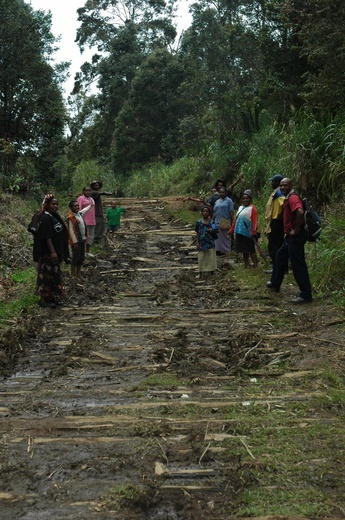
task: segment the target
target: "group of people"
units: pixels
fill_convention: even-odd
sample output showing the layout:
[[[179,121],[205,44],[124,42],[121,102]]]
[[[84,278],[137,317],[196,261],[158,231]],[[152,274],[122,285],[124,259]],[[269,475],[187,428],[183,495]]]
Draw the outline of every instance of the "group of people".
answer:
[[[104,233],[105,224],[101,195],[113,195],[115,191],[111,193],[101,191],[102,181],[95,181],[83,188],[82,193],[78,198],[69,201],[69,211],[66,221],[58,214],[58,201],[54,194],[47,194],[44,198],[41,211],[34,216],[28,229],[34,233],[33,259],[37,266],[37,290],[40,297],[39,303],[40,307],[52,308],[63,304],[64,296],[62,281],[61,264],[64,261],[71,264],[71,275],[79,281],[84,281],[81,272],[81,268],[87,255],[94,256],[89,250],[96,240],[100,240]],[[119,207],[114,199],[106,213],[107,233],[112,233],[119,228],[121,215],[127,208]],[[69,246],[72,252],[72,256],[70,259]]]
[[[250,189],[244,190],[242,197],[242,203],[238,209],[236,215],[234,215],[234,204],[231,198],[232,193],[232,189],[243,178],[242,174],[228,190],[224,181],[218,179],[213,187],[214,192],[210,198],[206,200],[204,205],[201,210],[202,218],[197,221],[195,228],[197,236],[198,264],[201,278],[204,273],[214,272],[217,266],[216,255],[220,256],[230,252],[234,242],[234,247],[235,251],[243,254],[245,266],[249,268],[249,258],[251,258],[254,267],[257,267],[258,261],[255,249],[255,244],[257,240],[258,220],[258,213],[256,208],[252,202],[253,197]]]
[[[206,276],[216,270],[217,266],[216,256],[224,254],[232,249],[233,240],[235,252],[242,253],[245,267],[250,267],[250,261],[255,269],[258,265],[256,248],[260,234],[258,232],[258,213],[253,201],[252,191],[248,188],[243,191],[241,203],[235,215],[233,202],[230,197],[224,181],[218,180],[213,188],[214,192],[211,198],[206,200],[194,199],[204,203],[201,212],[202,217],[196,222],[195,229],[197,238],[198,261],[200,277]],[[279,292],[284,277],[290,267],[300,290],[299,296],[292,303],[304,303],[312,301],[312,293],[308,270],[305,259],[304,246],[306,242],[306,234],[304,226],[304,215],[303,202],[293,189],[293,183],[290,179],[278,174],[269,179],[273,190],[267,202],[265,216],[267,222],[266,233],[268,241],[268,251],[271,261],[272,267],[269,271],[272,279],[266,283],[269,289]]]

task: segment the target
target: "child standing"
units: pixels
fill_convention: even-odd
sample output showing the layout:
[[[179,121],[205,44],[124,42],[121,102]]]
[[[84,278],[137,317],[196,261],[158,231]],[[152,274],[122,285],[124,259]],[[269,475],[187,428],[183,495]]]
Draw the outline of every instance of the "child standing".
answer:
[[[84,281],[81,275],[81,267],[84,261],[87,237],[87,226],[84,219],[84,215],[90,211],[93,207],[92,203],[80,210],[78,200],[72,200],[69,204],[70,211],[67,218],[69,239],[72,250],[71,275],[81,281]]]
[[[118,207],[116,202],[117,201],[113,200],[111,202],[111,206],[107,209],[106,213],[107,227],[107,234],[112,233],[118,230],[120,226],[121,222],[121,214],[125,212],[126,210],[130,210],[132,208],[128,207]]]
[[[203,217],[196,222],[195,230],[197,234],[198,265],[199,267],[200,277],[202,277],[204,273],[213,273],[217,268],[217,264],[215,246],[215,241],[217,237],[218,226],[211,218],[211,210],[208,206],[204,206],[201,211],[202,216]]]
[[[91,192],[91,188],[89,186],[85,186],[82,191],[83,191],[82,195],[78,197],[77,201],[79,205],[79,210],[82,210],[91,204],[91,209],[89,209],[87,213],[84,217],[87,229],[87,241],[85,245],[86,256],[94,256],[90,251],[90,246],[92,246],[94,242],[95,230],[96,223],[95,208],[95,204],[94,199],[90,196]]]

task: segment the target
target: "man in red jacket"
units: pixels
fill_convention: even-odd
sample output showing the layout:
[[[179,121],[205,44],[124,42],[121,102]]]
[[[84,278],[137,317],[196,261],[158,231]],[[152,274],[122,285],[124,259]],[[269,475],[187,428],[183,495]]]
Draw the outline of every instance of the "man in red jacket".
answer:
[[[305,259],[305,253],[304,248],[306,241],[306,233],[304,227],[304,212],[302,200],[294,191],[292,181],[288,178],[281,179],[280,188],[281,192],[285,198],[283,206],[284,242],[276,254],[271,281],[267,282],[267,286],[278,293],[282,283],[290,261],[293,274],[300,290],[299,296],[292,302],[297,304],[311,302],[312,298],[312,293],[308,270]]]

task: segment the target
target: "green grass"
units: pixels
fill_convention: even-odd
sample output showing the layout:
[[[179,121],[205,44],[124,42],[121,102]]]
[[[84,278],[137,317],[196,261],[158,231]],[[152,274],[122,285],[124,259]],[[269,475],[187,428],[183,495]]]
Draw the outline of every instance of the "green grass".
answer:
[[[37,274],[33,268],[28,268],[23,270],[18,270],[12,273],[11,278],[13,285],[13,296],[7,301],[1,302],[0,307],[0,319],[5,320],[12,318],[20,314],[24,310],[28,310],[33,304],[37,302],[37,297],[33,293]],[[0,327],[3,325],[0,321]]]
[[[268,487],[263,491],[253,489],[247,490],[241,494],[239,498],[244,503],[237,512],[237,515],[244,515],[259,516],[276,514],[285,515],[328,515],[331,511],[331,507],[325,501],[325,497],[322,493],[309,489],[302,490],[298,487],[290,489],[281,489],[274,485],[270,488]]]
[[[143,493],[143,489],[137,486],[129,484],[127,485],[120,485],[109,489],[102,498],[102,504],[103,508],[108,509],[114,508],[118,510],[122,507],[124,507],[140,499]]]

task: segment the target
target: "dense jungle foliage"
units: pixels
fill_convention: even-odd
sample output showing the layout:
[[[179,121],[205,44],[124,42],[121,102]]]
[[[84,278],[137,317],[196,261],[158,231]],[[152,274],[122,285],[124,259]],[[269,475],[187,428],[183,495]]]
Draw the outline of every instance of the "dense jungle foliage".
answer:
[[[345,37],[343,29],[345,20],[345,4],[339,0],[199,0],[190,4],[192,24],[178,37],[174,16],[177,0],[85,0],[85,5],[78,10],[79,27],[76,37],[81,50],[88,46],[96,50],[91,63],[85,63],[76,77],[74,89],[66,102],[62,87],[69,64],[53,62],[58,39],[51,32],[51,14],[40,10],[35,12],[27,0],[0,0],[0,144],[1,156],[0,187],[6,191],[41,195],[52,189],[58,193],[80,194],[81,187],[95,178],[102,178],[105,188],[119,187],[119,192],[135,196],[208,193],[215,179],[223,178],[230,183],[241,172],[245,175],[245,187],[253,190],[258,200],[263,200],[268,192],[267,179],[277,173],[293,178],[301,194],[307,195],[327,221],[336,220],[337,237],[344,234],[342,210],[329,210],[344,199],[345,135]]]

